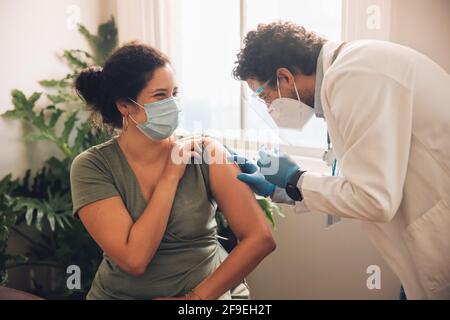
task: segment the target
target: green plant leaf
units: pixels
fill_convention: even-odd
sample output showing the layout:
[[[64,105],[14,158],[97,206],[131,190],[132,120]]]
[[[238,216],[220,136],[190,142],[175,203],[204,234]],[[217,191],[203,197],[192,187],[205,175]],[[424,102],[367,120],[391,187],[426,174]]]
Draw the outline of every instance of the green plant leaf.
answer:
[[[286,216],[282,213],[282,209],[269,198],[267,198],[256,195],[256,198],[266,217],[274,228],[276,229],[274,217],[274,213],[282,217]]]
[[[12,174],[10,173],[8,174],[0,180],[0,195],[2,195],[8,192],[11,184],[12,182]]]
[[[61,217],[65,224],[71,228],[72,228],[72,224],[68,217],[66,215],[62,215],[62,217]]]
[[[286,217],[282,210],[280,206],[275,203],[271,201],[270,203],[271,205],[272,212],[274,212],[281,217],[285,218]]]
[[[114,17],[111,17],[109,21],[99,26],[97,31],[97,35],[91,34],[84,25],[79,25],[78,28],[79,32],[85,37],[89,44],[93,52],[94,63],[99,66],[103,66],[107,58],[118,44],[118,31],[116,27]]]
[[[78,111],[74,111],[69,115],[64,124],[64,128],[62,134],[62,140],[67,143],[68,141],[69,136],[73,129],[77,120],[78,120],[77,115],[78,115]]]
[[[55,216],[56,221],[62,229],[66,229],[65,228],[64,222],[63,222],[61,217],[57,216]]]
[[[33,107],[37,100],[41,97],[42,93],[34,92],[28,99],[28,103],[29,107]]]
[[[59,95],[47,94],[48,99],[53,103],[56,104],[67,102],[69,101],[64,97],[65,96]]]
[[[47,219],[49,223],[50,228],[52,232],[55,232],[56,227],[55,222],[55,217],[52,215],[47,215]]]
[[[73,148],[75,152],[79,153],[81,152],[83,147],[83,143],[89,135],[88,135],[92,128],[91,124],[87,121],[83,123],[75,130],[77,130],[76,137],[75,136]]]
[[[17,111],[15,110],[8,110],[2,114],[2,118],[3,117],[6,119],[13,119],[17,118]]]
[[[25,218],[26,216],[26,222],[28,226],[31,226],[33,219],[34,208],[30,207],[29,207],[26,212]]]
[[[26,97],[22,91],[16,89],[14,90],[13,90],[11,94],[12,96],[12,101],[14,106],[19,110],[24,110],[28,108],[28,101],[26,98]]]
[[[49,139],[49,135],[46,133],[29,133],[31,134],[27,134],[24,138],[25,141],[29,142],[33,142],[43,140],[47,140]]]
[[[68,87],[72,84],[68,81],[67,82],[67,78],[63,78],[65,79],[57,80],[54,79],[50,80],[43,80],[39,81],[39,84],[44,87],[48,88],[52,88],[56,87],[63,88]]]
[[[44,110],[40,110],[33,118],[32,116],[32,124],[36,127],[41,130],[45,130],[46,129],[45,118]]]
[[[79,51],[77,50],[64,50],[63,57],[64,59],[76,69],[81,69],[86,68],[90,65],[87,62],[83,61],[81,57],[79,55]]]
[[[31,111],[31,110],[36,102],[40,97],[43,93],[35,92],[27,99],[23,92],[19,90],[16,89],[12,91],[12,101],[14,106],[19,110],[26,110]]]
[[[53,129],[55,126],[57,122],[61,116],[64,112],[63,110],[59,109],[54,109],[52,113],[51,114],[50,119],[48,125],[48,127]],[[51,110],[50,107],[56,108],[54,106],[50,106],[46,108],[48,109],[47,110]]]
[[[36,219],[36,223],[35,224],[38,231],[42,232],[42,220],[44,216],[44,212],[42,210],[38,210],[37,213]]]

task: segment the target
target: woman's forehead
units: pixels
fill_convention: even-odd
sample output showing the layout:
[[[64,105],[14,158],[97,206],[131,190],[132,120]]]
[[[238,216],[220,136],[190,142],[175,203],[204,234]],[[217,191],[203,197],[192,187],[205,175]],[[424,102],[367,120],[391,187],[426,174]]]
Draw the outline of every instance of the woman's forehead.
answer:
[[[154,91],[160,89],[172,89],[176,86],[175,82],[176,82],[174,73],[172,69],[169,65],[166,65],[155,70],[151,79],[147,84],[147,85],[144,90],[149,91]]]

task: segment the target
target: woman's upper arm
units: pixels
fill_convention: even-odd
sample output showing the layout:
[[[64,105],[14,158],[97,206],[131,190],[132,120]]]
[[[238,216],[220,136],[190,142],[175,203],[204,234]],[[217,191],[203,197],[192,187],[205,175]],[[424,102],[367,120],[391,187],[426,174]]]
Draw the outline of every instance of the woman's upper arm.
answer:
[[[85,227],[89,233],[96,242],[111,258],[114,261],[124,269],[127,269],[128,261],[126,246],[129,233],[133,224],[132,220],[122,200],[118,195],[114,197],[100,200],[89,204],[83,207],[79,211],[79,217]]]
[[[214,143],[217,158],[222,158],[218,163],[213,163],[209,165],[209,173],[211,189],[213,195],[221,210],[229,222],[231,228],[238,239],[242,239],[246,236],[257,233],[263,236],[271,237],[271,232],[263,213],[250,188],[244,183],[237,179],[237,176],[240,172],[239,167],[233,163],[226,160],[227,152],[220,143]]]

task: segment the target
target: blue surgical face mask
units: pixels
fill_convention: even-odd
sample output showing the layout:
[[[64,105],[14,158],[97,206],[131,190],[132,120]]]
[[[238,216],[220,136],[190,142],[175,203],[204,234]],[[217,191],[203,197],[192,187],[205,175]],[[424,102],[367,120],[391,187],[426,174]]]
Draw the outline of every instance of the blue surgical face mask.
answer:
[[[145,135],[151,139],[159,141],[167,138],[171,136],[178,126],[179,122],[179,112],[181,111],[178,105],[178,101],[173,96],[168,98],[154,103],[148,103],[143,106],[132,99],[128,98],[131,101],[142,108],[146,111],[147,118],[146,122],[139,124],[130,114],[130,117],[140,131]]]

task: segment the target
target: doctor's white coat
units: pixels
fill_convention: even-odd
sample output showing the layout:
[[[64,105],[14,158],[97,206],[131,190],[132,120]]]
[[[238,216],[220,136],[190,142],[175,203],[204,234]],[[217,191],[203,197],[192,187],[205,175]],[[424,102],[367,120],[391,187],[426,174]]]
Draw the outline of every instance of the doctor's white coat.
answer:
[[[300,187],[305,200],[299,205],[305,205],[312,211],[331,213],[337,216],[364,220],[363,226],[371,240],[400,279],[409,299],[450,299],[450,75],[425,56],[411,49],[388,42],[367,40],[350,42],[342,50],[332,65],[331,60],[337,45],[328,41],[323,48],[324,76],[321,91],[322,106],[337,159],[340,166],[340,177],[332,177],[306,172]]]

